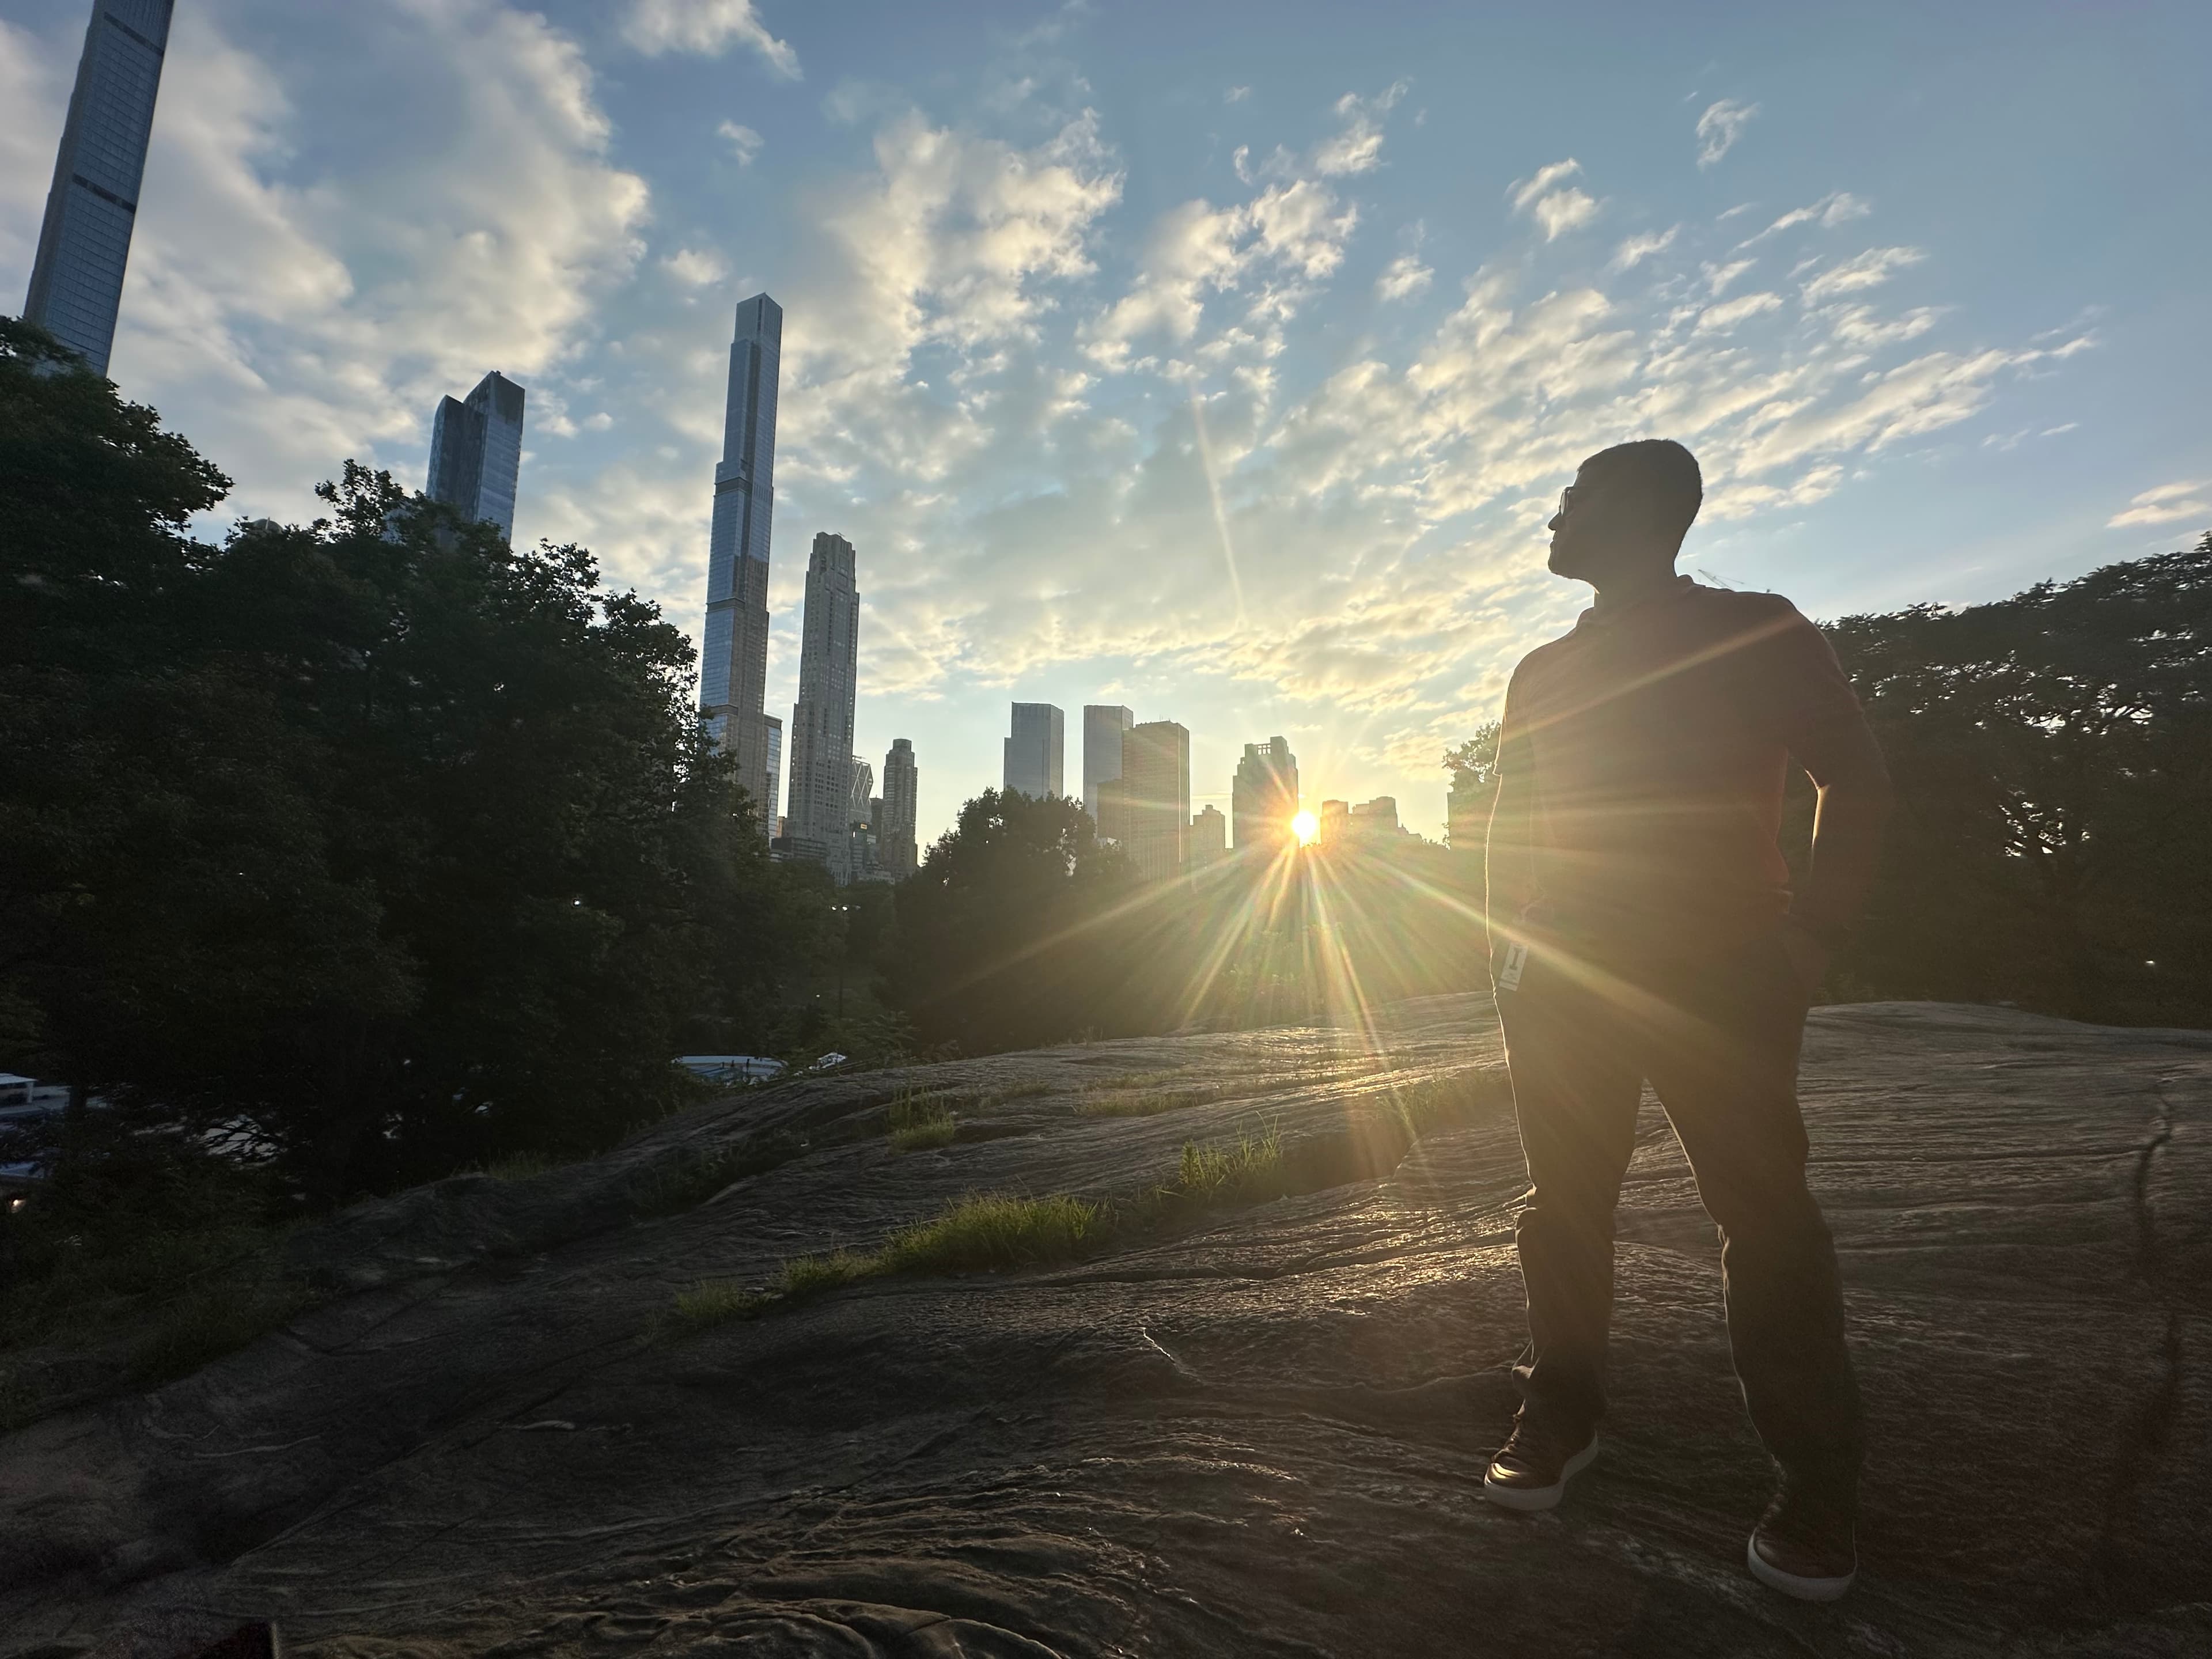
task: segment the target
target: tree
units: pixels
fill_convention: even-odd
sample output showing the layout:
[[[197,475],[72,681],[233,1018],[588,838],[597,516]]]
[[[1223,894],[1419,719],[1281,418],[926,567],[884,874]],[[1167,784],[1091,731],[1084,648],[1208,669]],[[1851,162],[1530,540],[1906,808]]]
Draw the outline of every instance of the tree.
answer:
[[[1091,818],[1079,803],[1061,798],[1033,799],[1018,792],[988,790],[964,804],[955,827],[932,845],[920,870],[896,890],[896,936],[888,958],[887,989],[926,1041],[982,1052],[1060,1040],[1102,1025],[1102,994],[1120,961],[1107,924],[1116,904],[1131,896],[1134,875],[1119,850],[1098,841]]]
[[[70,368],[36,331],[9,323],[0,335],[1,724],[8,765],[0,792],[0,1065],[66,1079],[127,1111],[260,1148],[325,1199],[437,1173],[505,1150],[587,1151],[684,1097],[671,1058],[687,1036],[772,1033],[786,994],[823,951],[822,919],[767,853],[754,811],[699,725],[685,638],[635,594],[602,592],[592,556],[574,545],[524,550],[349,462],[313,525],[243,524],[218,548],[190,539],[182,526],[222,497],[222,477],[99,379]]]

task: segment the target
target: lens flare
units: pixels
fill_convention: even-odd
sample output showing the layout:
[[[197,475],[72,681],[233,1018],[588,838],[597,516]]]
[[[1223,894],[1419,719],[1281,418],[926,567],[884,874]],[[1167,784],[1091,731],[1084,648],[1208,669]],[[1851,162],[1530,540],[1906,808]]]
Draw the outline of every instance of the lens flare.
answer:
[[[1320,825],[1317,817],[1310,811],[1299,811],[1291,820],[1291,827],[1299,845],[1310,845],[1318,839]]]

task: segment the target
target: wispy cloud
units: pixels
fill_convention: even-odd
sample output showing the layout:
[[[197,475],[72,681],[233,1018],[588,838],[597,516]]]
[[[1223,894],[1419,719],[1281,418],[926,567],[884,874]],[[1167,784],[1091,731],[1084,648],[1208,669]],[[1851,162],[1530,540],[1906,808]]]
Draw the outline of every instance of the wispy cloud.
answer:
[[[801,72],[796,52],[787,43],[773,35],[757,15],[752,0],[632,0],[621,27],[626,41],[648,56],[678,52],[718,57],[734,45],[756,52],[775,73],[787,79],[799,79]]]
[[[2212,526],[2212,501],[2194,493],[2206,488],[2206,480],[2176,482],[2155,487],[2133,496],[2130,506],[2107,520],[2107,528],[2157,526],[2197,519]]]
[[[1517,181],[1507,192],[1514,211],[1532,216],[1549,241],[1590,221],[1598,213],[1600,204],[1583,190],[1566,182],[1582,173],[1581,164],[1572,157],[1546,166],[1527,179]]]
[[[1608,270],[1618,272],[1631,270],[1645,259],[1666,250],[1674,244],[1680,228],[1679,225],[1662,232],[1643,233],[1630,236],[1619,244],[1607,266]]]
[[[742,167],[750,166],[761,152],[764,145],[763,136],[752,128],[726,118],[719,125],[717,132],[730,146],[737,161]]]
[[[1322,143],[1314,155],[1313,170],[1325,177],[1363,173],[1380,165],[1383,141],[1382,118],[1404,97],[1411,83],[1401,79],[1373,100],[1363,100],[1354,94],[1346,94],[1334,107],[1342,125],[1340,131]]]
[[[1377,279],[1376,291],[1378,298],[1385,301],[1396,301],[1416,296],[1429,289],[1433,277],[1433,270],[1421,262],[1417,252],[1406,252],[1394,258]]]
[[[1884,283],[1895,271],[1923,261],[1926,256],[1923,251],[1908,247],[1873,248],[1832,266],[1805,281],[1801,290],[1805,304],[1814,306],[1844,294],[1861,291]]]
[[[1815,203],[1784,214],[1767,227],[1741,245],[1747,247],[1801,224],[1816,222],[1826,228],[1869,216],[1872,210],[1863,200],[1846,191],[1836,191]]]
[[[1707,168],[1717,163],[1735,144],[1746,125],[1759,112],[1760,106],[1723,98],[1707,107],[1696,123],[1696,136],[1698,143],[1698,165]]]

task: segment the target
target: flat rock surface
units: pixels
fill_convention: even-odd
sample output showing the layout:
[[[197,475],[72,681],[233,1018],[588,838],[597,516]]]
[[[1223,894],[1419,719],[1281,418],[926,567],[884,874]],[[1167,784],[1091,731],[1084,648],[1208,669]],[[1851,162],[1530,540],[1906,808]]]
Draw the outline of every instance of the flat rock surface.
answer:
[[[272,1614],[302,1655],[727,1653],[853,1655],[2185,1655],[2212,1650],[2212,1034],[2091,1028],[1999,1010],[1887,1003],[1818,1010],[1808,1030],[1804,1091],[1820,1193],[1838,1240],[1872,1431],[1860,1588],[1834,1607],[1791,1604],[1751,1582],[1741,1558],[1771,1480],[1728,1367],[1713,1231],[1655,1105],[1622,1198],[1613,1407],[1601,1459],[1558,1512],[1516,1516],[1480,1500],[1480,1470],[1507,1422],[1522,1320],[1510,1218],[1523,1179],[1491,1018],[1475,998],[1402,1004],[1368,1032],[1297,1029],[1105,1043],[785,1086],[690,1111],[599,1162],[514,1182],[465,1177],[356,1208],[298,1241],[296,1264],[343,1290],[283,1330],[161,1390],[70,1411],[0,1440],[0,1655],[167,1654],[185,1631]],[[1173,1222],[1079,1264],[1031,1273],[878,1280],[691,1335],[669,1328],[673,1297],[705,1279],[764,1284],[787,1259],[872,1242],[971,1190],[1130,1196],[1172,1177],[1182,1146],[1273,1133],[1302,1176],[1298,1195]],[[882,1135],[886,1100],[916,1085],[962,1091],[960,1138],[942,1150],[896,1153]],[[1470,1103],[1408,1144],[1393,1101],[1441,1078]],[[1150,1117],[1083,1113],[1081,1101],[1150,1087],[1190,1099]]]

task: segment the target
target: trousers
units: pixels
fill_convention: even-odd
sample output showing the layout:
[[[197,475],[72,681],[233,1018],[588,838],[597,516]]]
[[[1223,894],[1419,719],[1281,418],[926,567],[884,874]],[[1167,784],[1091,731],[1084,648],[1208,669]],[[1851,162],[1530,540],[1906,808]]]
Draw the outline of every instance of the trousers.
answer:
[[[1863,1453],[1860,1400],[1846,1345],[1840,1279],[1830,1232],[1805,1180],[1808,1142],[1795,1088],[1807,1000],[1778,933],[1741,947],[1683,962],[1607,966],[1600,954],[1539,945],[1498,997],[1521,1137],[1531,1184],[1515,1229],[1528,1310],[1529,1343],[1514,1372],[1525,1409],[1580,1442],[1604,1415],[1607,1348],[1613,1294],[1613,1219],[1619,1189],[1632,1155],[1643,1082],[1650,1080],[1694,1172],[1701,1201],[1720,1231],[1727,1323],[1735,1368],[1753,1426],[1789,1476],[1822,1486],[1834,1501],[1851,1502]]]

